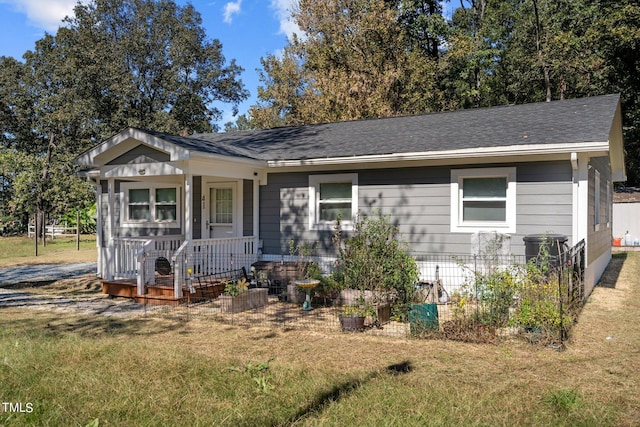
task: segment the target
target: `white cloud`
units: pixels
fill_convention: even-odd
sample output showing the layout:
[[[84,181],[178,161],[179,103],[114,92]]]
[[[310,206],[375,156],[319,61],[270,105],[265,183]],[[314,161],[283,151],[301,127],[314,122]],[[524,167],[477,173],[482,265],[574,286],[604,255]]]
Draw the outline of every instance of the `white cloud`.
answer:
[[[279,33],[286,35],[289,40],[294,33],[300,37],[304,37],[303,33],[295,22],[291,18],[291,10],[298,2],[298,0],[271,0],[271,7],[276,10],[276,15],[280,24],[280,29]]]
[[[0,0],[0,3],[10,4],[17,12],[24,13],[27,17],[31,25],[48,31],[55,32],[62,24],[62,20],[67,16],[73,16],[73,10],[77,3],[77,0]]]
[[[241,4],[242,0],[238,0],[235,2],[228,2],[224,7],[224,22],[228,24],[231,24],[233,15],[240,13],[241,9]]]

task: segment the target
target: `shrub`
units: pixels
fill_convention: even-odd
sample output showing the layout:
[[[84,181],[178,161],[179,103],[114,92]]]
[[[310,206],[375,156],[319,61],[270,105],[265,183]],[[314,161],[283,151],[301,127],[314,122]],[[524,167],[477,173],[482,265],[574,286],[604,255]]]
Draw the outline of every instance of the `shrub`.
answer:
[[[368,290],[372,291],[376,300],[381,301],[392,300],[407,309],[411,301],[415,284],[418,280],[418,268],[414,259],[410,256],[407,246],[400,239],[398,227],[392,224],[389,217],[379,215],[373,216],[360,216],[355,220],[353,233],[347,238],[343,237],[340,221],[337,222],[333,239],[338,249],[340,263],[334,277],[343,283],[345,287],[363,291]]]

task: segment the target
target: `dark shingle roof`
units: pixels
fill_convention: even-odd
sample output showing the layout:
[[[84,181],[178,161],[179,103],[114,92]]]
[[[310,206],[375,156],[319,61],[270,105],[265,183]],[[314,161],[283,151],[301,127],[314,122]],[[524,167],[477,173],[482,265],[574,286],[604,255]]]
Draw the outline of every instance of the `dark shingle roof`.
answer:
[[[462,110],[413,116],[387,118],[225,133],[198,134],[186,137],[152,133],[185,148],[201,152],[262,160],[293,160],[419,152],[428,152],[536,144],[552,144],[608,141],[613,119],[619,100],[619,95],[605,95],[586,98],[540,103]]]

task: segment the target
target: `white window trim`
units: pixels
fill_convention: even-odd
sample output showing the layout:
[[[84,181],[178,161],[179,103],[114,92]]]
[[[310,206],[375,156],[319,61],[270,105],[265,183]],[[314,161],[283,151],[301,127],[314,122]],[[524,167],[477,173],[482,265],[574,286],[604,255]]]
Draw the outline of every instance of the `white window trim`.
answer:
[[[346,173],[344,174],[333,174],[309,175],[309,185],[308,189],[309,195],[309,220],[308,222],[310,230],[332,230],[335,225],[335,221],[318,221],[317,216],[319,200],[318,199],[320,183],[334,183],[351,181],[352,213],[355,217],[358,211],[358,173]],[[352,230],[354,218],[341,218],[341,226],[343,230]]]
[[[131,228],[145,226],[160,228],[164,227],[169,228],[179,227],[181,223],[181,186],[171,183],[158,183],[136,182],[122,182],[120,185],[122,194],[121,225],[124,227]],[[159,188],[174,188],[176,191],[176,221],[162,220],[143,221],[129,220],[129,190],[134,189],[149,189],[150,203],[150,211],[152,218],[155,216],[155,190]]]
[[[451,190],[450,197],[451,201],[450,226],[450,231],[457,233],[472,233],[480,231],[498,231],[504,233],[516,233],[516,167],[504,167],[500,168],[451,169]],[[464,178],[497,178],[502,177],[507,178],[506,204],[506,222],[469,222],[463,223],[462,218],[461,202],[462,194],[462,183]]]

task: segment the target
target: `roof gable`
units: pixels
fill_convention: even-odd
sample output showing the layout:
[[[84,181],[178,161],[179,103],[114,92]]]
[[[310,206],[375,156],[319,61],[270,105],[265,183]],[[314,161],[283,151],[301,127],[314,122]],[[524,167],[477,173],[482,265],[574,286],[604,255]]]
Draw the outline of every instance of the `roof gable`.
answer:
[[[121,162],[130,151],[141,145],[148,147],[147,149],[160,154],[154,155],[157,157],[163,155],[162,157],[168,156],[168,161],[175,161],[188,159],[190,154],[189,150],[157,136],[154,133],[135,128],[127,128],[93,148],[84,152],[74,160],[78,163],[87,166],[99,166],[108,164],[119,158]]]
[[[144,144],[139,144],[132,149],[110,161],[105,164],[110,165],[137,164],[144,163],[166,162],[170,161],[170,154],[156,149],[155,149]]]

